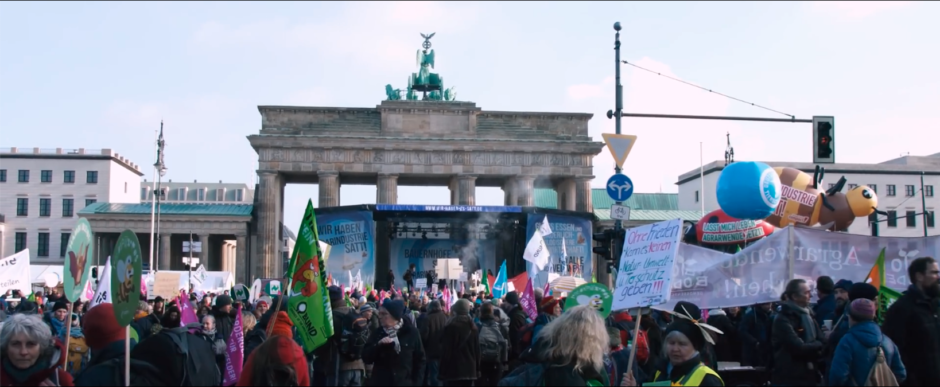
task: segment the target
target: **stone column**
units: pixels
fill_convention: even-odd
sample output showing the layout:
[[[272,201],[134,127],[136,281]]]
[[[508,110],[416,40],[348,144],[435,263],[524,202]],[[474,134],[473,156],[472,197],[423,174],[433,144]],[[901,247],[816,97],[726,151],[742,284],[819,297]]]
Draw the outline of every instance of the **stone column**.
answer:
[[[278,266],[279,224],[281,216],[279,209],[281,189],[277,172],[262,171],[258,173],[261,177],[259,187],[260,193],[255,193],[258,197],[258,214],[259,222],[257,230],[260,256],[252,269],[252,276],[258,278],[274,278]]]
[[[236,235],[236,250],[234,262],[232,269],[235,274],[236,280],[239,283],[247,283],[248,278],[244,269],[242,266],[246,263],[247,251],[248,248],[247,243],[247,237],[244,235]]]
[[[159,246],[159,270],[171,270],[172,266],[171,257],[171,238],[172,234],[168,233],[161,233],[160,237]]]
[[[575,210],[581,212],[586,212],[593,213],[591,182],[595,176],[587,176],[585,177],[579,177],[575,178]]]
[[[556,208],[564,210],[574,211],[576,207],[575,203],[576,193],[575,187],[576,185],[574,179],[565,179],[555,187],[557,198],[557,204]]]
[[[502,189],[504,193],[504,206],[516,206],[518,201],[516,193],[517,191],[517,185],[518,183],[515,178],[507,178],[503,184]]]
[[[535,176],[528,175],[516,176],[517,183],[515,188],[517,200],[517,205],[522,206],[534,206],[534,186]]]
[[[333,207],[340,206],[340,191],[339,174],[335,171],[318,171],[319,201],[319,207]]]
[[[450,192],[450,205],[457,205],[459,201],[458,196],[458,183],[456,177],[452,177],[448,185]]]
[[[459,175],[457,178],[458,205],[466,205],[470,206],[475,205],[475,186],[476,176],[468,175]]]
[[[397,204],[397,190],[398,184],[397,185],[398,174],[380,174],[378,175],[377,186],[377,193],[376,204]]]

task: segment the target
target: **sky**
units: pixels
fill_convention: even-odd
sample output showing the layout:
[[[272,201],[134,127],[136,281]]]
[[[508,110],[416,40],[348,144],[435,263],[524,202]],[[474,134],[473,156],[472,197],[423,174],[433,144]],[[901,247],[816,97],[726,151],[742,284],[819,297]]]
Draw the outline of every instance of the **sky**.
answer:
[[[456,89],[458,100],[475,102],[483,110],[593,113],[589,131],[597,142],[615,126],[604,114],[614,107],[613,22],[621,22],[622,59],[657,72],[801,118],[835,116],[836,162],[876,163],[906,154],[925,155],[940,152],[940,50],[936,50],[940,2],[483,2],[356,3],[324,2],[0,2],[0,147],[110,148],[142,166],[154,163],[154,131],[165,121],[167,180],[255,183],[258,156],[245,138],[261,129],[257,105],[376,107],[385,97],[385,84],[405,89],[407,76],[417,70],[414,57],[422,42],[419,33],[435,32],[436,69]],[[639,192],[676,192],[677,176],[722,157],[728,132],[738,160],[811,162],[812,142],[809,124],[623,118],[623,133],[639,136],[624,168]],[[786,117],[623,65],[624,111],[634,113]],[[317,185],[289,185],[286,190],[284,223],[295,229],[308,198],[317,203]],[[399,187],[400,204],[449,204],[448,188]],[[342,205],[375,203],[375,186],[342,186]],[[613,160],[606,150],[594,159],[594,187],[601,187],[613,171]],[[499,188],[477,188],[477,205],[502,205]]]

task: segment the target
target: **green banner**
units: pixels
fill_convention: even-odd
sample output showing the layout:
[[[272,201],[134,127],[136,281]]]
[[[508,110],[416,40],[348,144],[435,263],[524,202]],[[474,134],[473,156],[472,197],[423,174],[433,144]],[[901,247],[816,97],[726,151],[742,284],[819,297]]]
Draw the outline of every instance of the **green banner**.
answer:
[[[113,308],[119,325],[125,328],[132,322],[139,304],[141,292],[140,288],[142,269],[142,259],[139,241],[135,233],[130,230],[125,230],[117,240],[111,260],[112,266],[110,283],[111,287]]]
[[[899,292],[886,286],[882,286],[880,289],[878,298],[880,299],[878,303],[879,309],[876,322],[880,325],[883,324],[883,319],[891,305],[901,297],[902,293]]]
[[[320,250],[315,214],[312,201],[308,200],[308,204],[298,231],[298,237],[292,253],[287,275],[290,285],[288,291],[288,312],[290,317],[302,338],[304,350],[309,353],[326,343],[333,334],[333,319],[328,292],[325,286],[327,273],[325,262]]]
[[[611,291],[605,286],[597,283],[588,283],[575,288],[572,292],[568,294],[564,308],[568,310],[574,307],[582,305],[587,305],[598,310],[601,316],[605,318],[611,313],[613,298]]]
[[[66,298],[72,302],[78,301],[82,294],[90,278],[91,266],[94,255],[94,250],[92,232],[89,222],[84,218],[80,218],[78,222],[71,232],[67,247],[67,257],[64,264],[64,290]]]

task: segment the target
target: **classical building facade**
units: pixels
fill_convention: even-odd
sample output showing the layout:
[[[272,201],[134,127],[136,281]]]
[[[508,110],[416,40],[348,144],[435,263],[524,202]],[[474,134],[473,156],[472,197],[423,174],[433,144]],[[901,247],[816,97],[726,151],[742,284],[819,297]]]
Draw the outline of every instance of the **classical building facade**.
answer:
[[[319,185],[319,207],[340,206],[340,186],[344,184],[377,185],[376,204],[396,204],[398,200],[397,186],[449,186],[453,205],[474,205],[476,186],[501,187],[505,194],[505,205],[534,206],[534,187],[551,188],[557,192],[557,209],[593,212],[591,182],[594,177],[592,160],[602,149],[604,143],[593,141],[588,133],[588,122],[593,114],[484,111],[471,102],[399,100],[388,100],[373,108],[259,106],[262,122],[260,133],[247,137],[259,158],[259,185],[256,194],[257,236],[257,259],[252,259],[252,276],[272,278],[281,274],[278,256],[278,228],[282,218],[284,187],[290,183],[315,183]]]

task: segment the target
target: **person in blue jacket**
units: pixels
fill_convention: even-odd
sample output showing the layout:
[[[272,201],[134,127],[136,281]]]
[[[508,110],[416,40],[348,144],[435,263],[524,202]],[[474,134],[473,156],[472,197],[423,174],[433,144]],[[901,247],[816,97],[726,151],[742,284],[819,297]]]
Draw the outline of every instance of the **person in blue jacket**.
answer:
[[[906,379],[907,374],[897,347],[891,339],[884,335],[874,320],[876,312],[876,304],[869,299],[856,299],[849,306],[850,329],[840,342],[836,350],[830,367],[828,380],[830,386],[849,385],[862,386],[866,384],[871,370],[875,363],[878,352],[876,348],[880,347],[883,351],[886,363],[891,369],[899,384]]]

